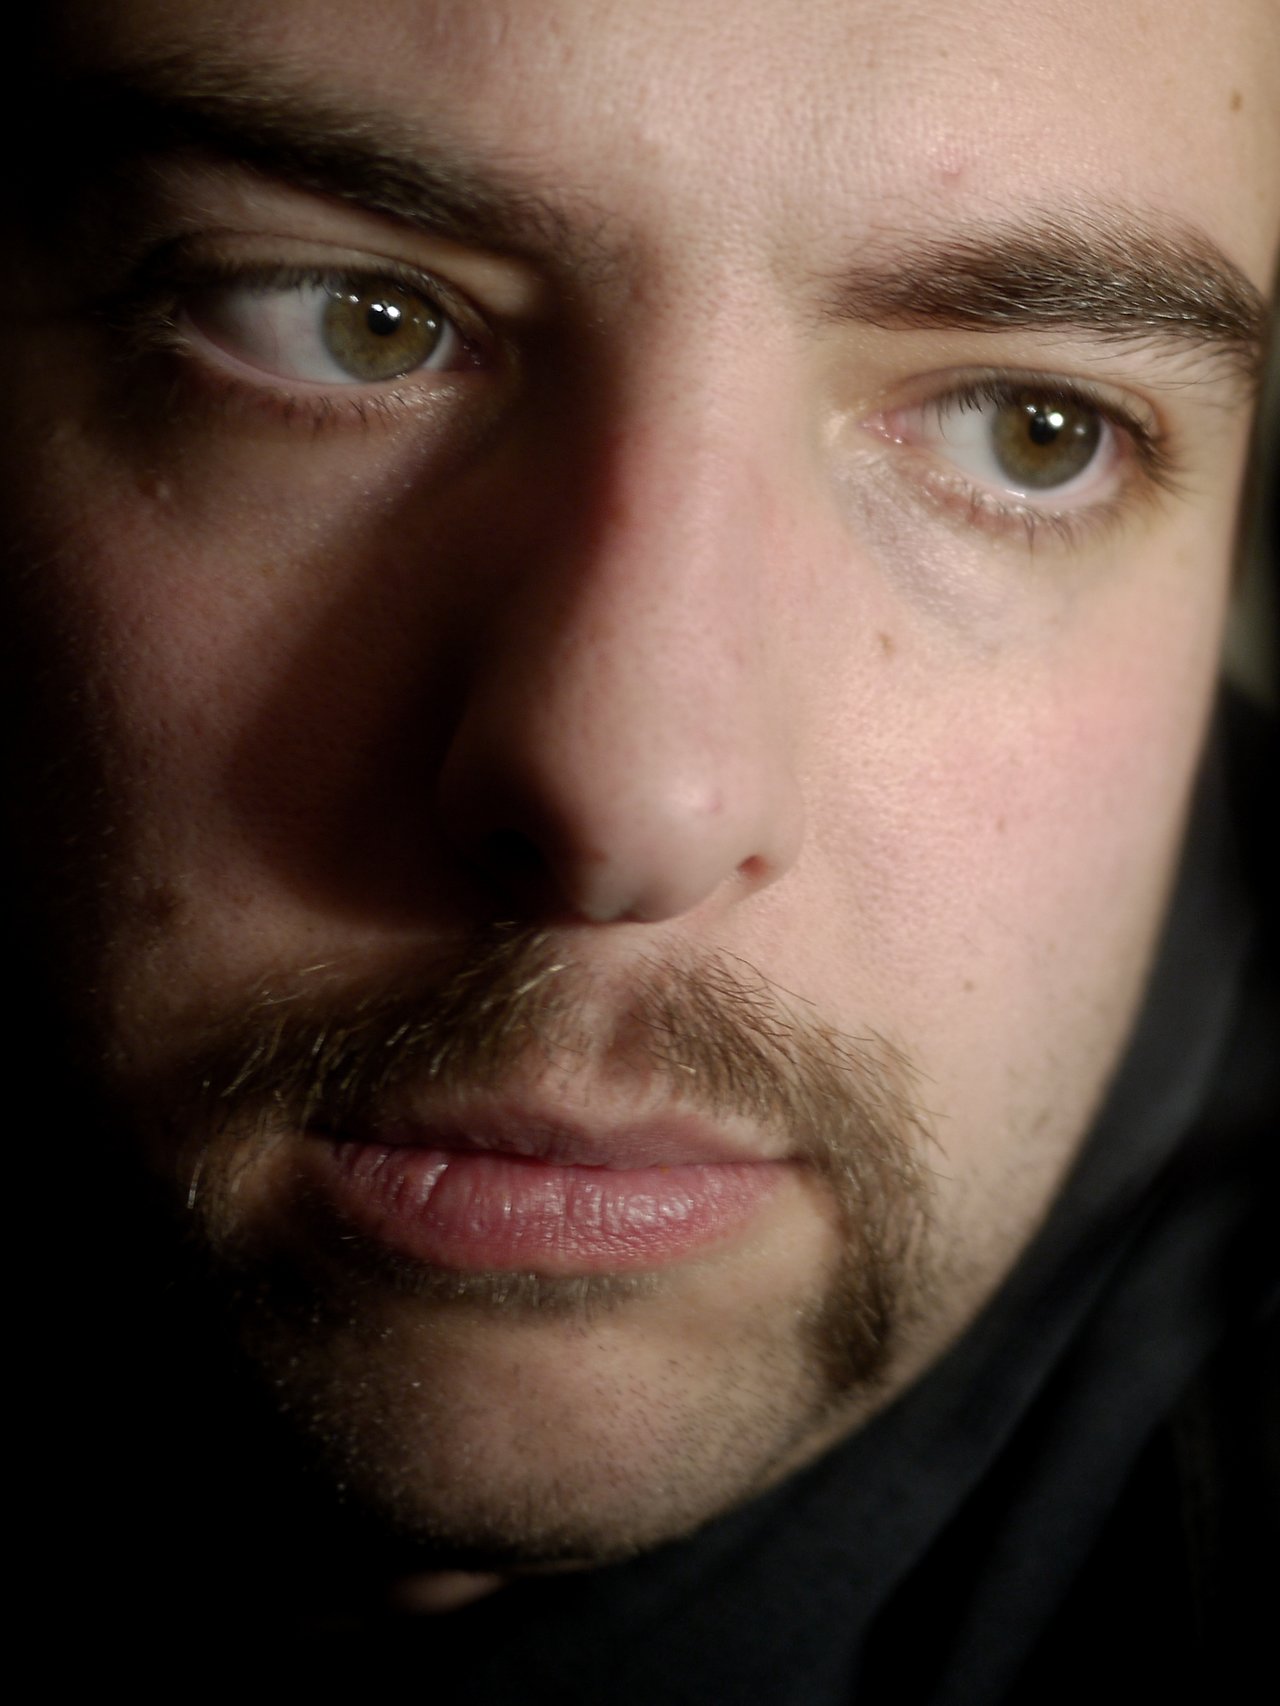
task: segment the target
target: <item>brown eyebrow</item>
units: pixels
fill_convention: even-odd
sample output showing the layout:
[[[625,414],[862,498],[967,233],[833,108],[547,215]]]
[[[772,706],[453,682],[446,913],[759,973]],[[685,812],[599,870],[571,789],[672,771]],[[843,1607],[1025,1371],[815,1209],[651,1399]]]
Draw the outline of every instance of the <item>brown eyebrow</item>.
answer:
[[[1246,275],[1204,234],[1188,226],[1146,218],[1130,209],[1094,207],[1076,210],[1030,211],[1015,223],[969,224],[950,237],[880,239],[886,257],[869,256],[828,286],[828,312],[834,316],[890,328],[946,328],[984,332],[1017,330],[1074,332],[1110,343],[1140,342],[1219,360],[1252,388],[1260,378],[1266,338],[1266,301]]]
[[[73,167],[90,137],[103,160],[125,160],[185,147],[207,149],[311,191],[336,197],[438,234],[456,235],[500,251],[538,249],[579,276],[598,277],[614,271],[626,245],[617,221],[564,184],[552,190],[514,159],[473,158],[453,140],[440,146],[431,138],[429,117],[411,127],[401,117],[319,98],[283,68],[247,67],[210,53],[180,53],[65,83],[53,94],[63,157]],[[854,266],[819,283],[827,316],[882,327],[998,332],[1016,330],[1073,332],[1110,343],[1142,343],[1174,355],[1208,357],[1253,391],[1263,366],[1267,312],[1263,296],[1236,264],[1200,231],[1124,208],[1030,210],[1012,222],[967,221],[951,234],[880,233]]]

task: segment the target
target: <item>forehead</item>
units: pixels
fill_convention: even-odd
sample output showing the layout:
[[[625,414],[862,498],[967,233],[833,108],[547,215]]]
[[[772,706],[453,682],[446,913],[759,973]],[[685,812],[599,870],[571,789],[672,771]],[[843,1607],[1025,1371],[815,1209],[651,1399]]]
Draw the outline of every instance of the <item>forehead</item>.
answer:
[[[679,243],[731,252],[757,247],[762,232],[809,255],[889,227],[972,213],[991,219],[1026,204],[1109,202],[1173,214],[1206,230],[1258,284],[1270,284],[1280,186],[1280,37],[1271,0],[1237,0],[1215,7],[1141,5],[1135,0],[1044,0],[1036,7],[1010,7],[1002,0],[704,0],[696,7],[672,0],[460,0],[284,0],[132,0],[107,8],[68,5],[77,47],[93,64],[182,53],[234,65],[285,67],[308,87],[518,161],[571,198],[671,232]]]

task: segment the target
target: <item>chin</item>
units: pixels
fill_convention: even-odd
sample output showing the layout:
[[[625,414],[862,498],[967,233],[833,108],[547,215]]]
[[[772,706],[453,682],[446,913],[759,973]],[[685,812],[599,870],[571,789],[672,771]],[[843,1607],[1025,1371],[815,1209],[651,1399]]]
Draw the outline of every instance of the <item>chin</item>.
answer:
[[[434,1275],[420,1288],[367,1278],[344,1293],[302,1294],[277,1276],[243,1297],[242,1337],[261,1377],[324,1479],[377,1528],[417,1547],[438,1567],[499,1571],[611,1562],[685,1535],[751,1497],[823,1445],[835,1426],[879,1398],[885,1382],[872,1371],[837,1395],[811,1352],[811,1332],[795,1326],[808,1313],[804,1304],[741,1316],[734,1288],[700,1294],[694,1284],[550,1285],[531,1275],[487,1275],[460,1286]]]

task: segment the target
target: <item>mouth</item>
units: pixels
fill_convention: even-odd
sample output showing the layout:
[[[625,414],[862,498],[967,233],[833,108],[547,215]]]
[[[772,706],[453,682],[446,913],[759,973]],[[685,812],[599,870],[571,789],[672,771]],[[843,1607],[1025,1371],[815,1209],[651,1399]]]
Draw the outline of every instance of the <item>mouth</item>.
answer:
[[[749,1222],[776,1188],[788,1162],[747,1154],[717,1127],[682,1113],[608,1125],[573,1122],[531,1107],[496,1106],[445,1121],[394,1118],[358,1132],[312,1132],[319,1186],[333,1209],[354,1228],[400,1256],[453,1272],[522,1271],[549,1274],[615,1273],[664,1267],[734,1234]]]

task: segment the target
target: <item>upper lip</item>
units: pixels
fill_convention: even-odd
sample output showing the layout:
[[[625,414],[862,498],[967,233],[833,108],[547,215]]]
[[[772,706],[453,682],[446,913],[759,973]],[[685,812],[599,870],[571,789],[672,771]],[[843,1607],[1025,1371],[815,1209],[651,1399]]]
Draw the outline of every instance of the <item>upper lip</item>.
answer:
[[[761,1151],[759,1134],[735,1136],[731,1123],[725,1126],[683,1109],[608,1118],[577,1118],[560,1108],[526,1099],[468,1098],[466,1105],[436,1110],[426,1106],[402,1108],[351,1129],[329,1134],[343,1140],[480,1153],[487,1152],[542,1161],[548,1164],[633,1169],[681,1165],[758,1163],[779,1158]]]

